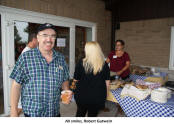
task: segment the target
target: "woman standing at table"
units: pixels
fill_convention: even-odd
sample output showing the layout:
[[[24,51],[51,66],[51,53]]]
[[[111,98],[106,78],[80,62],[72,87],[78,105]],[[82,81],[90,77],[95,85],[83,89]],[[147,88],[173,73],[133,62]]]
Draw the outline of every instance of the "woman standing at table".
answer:
[[[120,77],[121,77],[122,80],[125,80],[129,78],[130,72],[129,68],[130,66],[130,58],[127,52],[124,51],[124,46],[125,44],[123,40],[117,40],[115,44],[116,45],[115,49],[116,47],[115,51],[112,51],[109,55],[106,61],[108,63],[110,63],[110,70],[112,74],[113,72],[115,76],[116,75]]]
[[[107,63],[105,63],[104,56],[100,47],[98,43],[96,42],[87,42],[85,46],[85,58],[80,61],[76,66],[74,74],[74,80],[78,82],[76,84],[75,97],[77,108],[76,117],[85,117],[86,113],[88,113],[88,117],[96,117],[100,109],[102,109],[104,106],[107,94],[107,90],[109,85],[110,73],[110,71]]]

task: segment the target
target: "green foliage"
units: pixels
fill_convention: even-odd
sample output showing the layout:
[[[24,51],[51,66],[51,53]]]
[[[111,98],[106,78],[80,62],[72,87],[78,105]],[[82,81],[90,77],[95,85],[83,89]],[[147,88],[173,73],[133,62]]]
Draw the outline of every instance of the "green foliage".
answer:
[[[15,24],[14,26],[14,35],[15,43],[20,42],[21,42],[21,38],[22,39],[19,34],[18,31],[17,27],[16,26]]]

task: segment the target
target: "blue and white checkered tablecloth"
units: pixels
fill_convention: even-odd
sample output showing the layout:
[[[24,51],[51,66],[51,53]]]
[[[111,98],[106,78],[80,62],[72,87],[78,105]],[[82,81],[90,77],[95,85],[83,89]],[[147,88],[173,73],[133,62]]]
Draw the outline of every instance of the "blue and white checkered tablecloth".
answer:
[[[122,90],[120,87],[119,89],[115,90],[111,90],[112,93],[118,102],[125,113],[128,117],[174,117],[174,94],[172,94],[172,96],[169,100],[168,98],[168,102],[164,104],[161,104],[151,101],[149,96],[147,99],[139,101],[135,101],[137,100],[133,98],[127,96],[123,98],[120,98],[120,94]]]
[[[148,77],[144,76],[143,76],[132,74],[131,73],[130,78],[131,80],[135,82],[136,82],[137,78],[138,79],[144,80]]]
[[[143,76],[134,74],[130,74],[130,79],[135,82],[136,82],[137,79],[145,80],[146,78],[151,77],[162,77],[164,80],[167,75],[168,74],[164,72],[160,72],[160,76],[151,75],[147,77],[148,76]]]

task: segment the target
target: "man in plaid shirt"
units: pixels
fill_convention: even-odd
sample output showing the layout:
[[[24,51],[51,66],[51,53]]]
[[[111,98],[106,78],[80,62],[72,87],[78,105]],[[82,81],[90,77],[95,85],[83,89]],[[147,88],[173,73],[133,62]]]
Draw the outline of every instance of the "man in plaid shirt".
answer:
[[[23,112],[26,117],[56,117],[60,116],[59,108],[60,94],[61,87],[64,91],[69,89],[69,81],[68,83],[69,75],[68,69],[63,55],[57,52],[53,48],[55,43],[56,37],[56,28],[51,24],[46,23],[41,25],[40,25],[37,31],[38,48],[33,49],[22,54],[19,58],[10,76],[13,79],[11,91],[11,116],[15,117],[19,116],[17,112],[17,107],[20,95],[21,93],[21,100]],[[68,101],[70,101],[72,94],[71,94]]]

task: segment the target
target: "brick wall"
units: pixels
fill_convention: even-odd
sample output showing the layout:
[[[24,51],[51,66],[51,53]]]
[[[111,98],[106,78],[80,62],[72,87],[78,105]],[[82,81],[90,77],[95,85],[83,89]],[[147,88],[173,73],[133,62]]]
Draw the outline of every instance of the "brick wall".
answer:
[[[38,12],[56,15],[59,16],[68,17],[72,18],[77,19],[94,22],[95,23],[97,23],[97,40],[101,45],[105,54],[107,55],[109,53],[110,49],[110,42],[111,38],[110,34],[111,30],[111,14],[110,12],[105,10],[105,3],[101,1],[97,0],[0,0],[0,5],[2,5],[15,8],[28,10]]]
[[[122,22],[120,25],[120,30],[116,30],[116,38],[125,40],[126,44],[126,51],[130,54],[132,62],[132,64],[161,67],[168,68],[169,64],[170,48],[170,42],[171,36],[170,38],[171,32],[171,28],[174,24],[174,18],[167,18],[163,19],[159,19],[147,20],[140,21]]]

